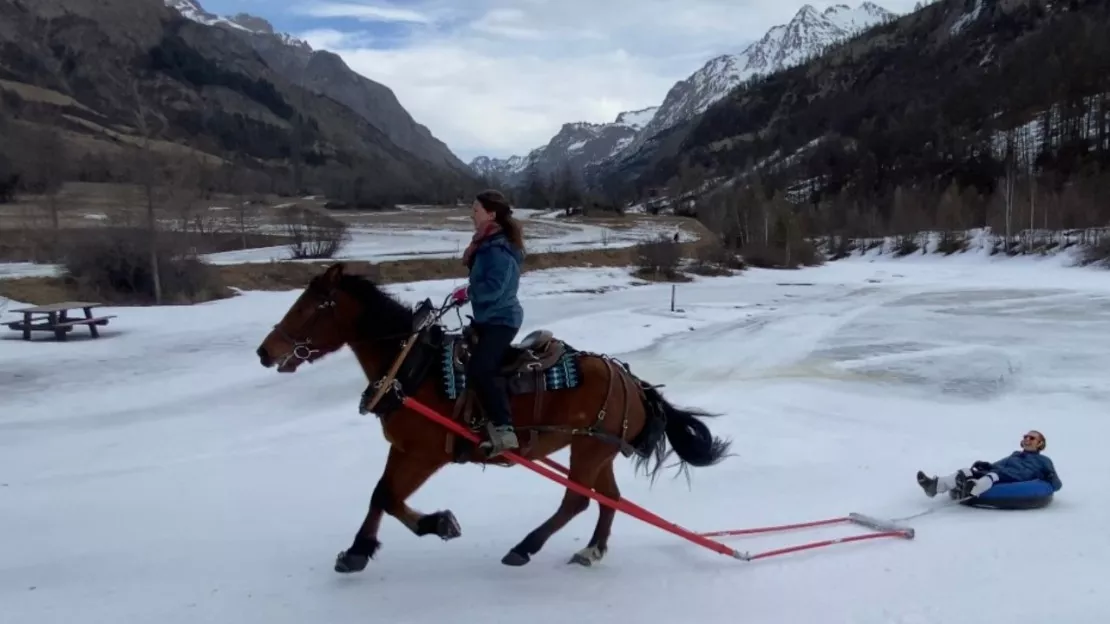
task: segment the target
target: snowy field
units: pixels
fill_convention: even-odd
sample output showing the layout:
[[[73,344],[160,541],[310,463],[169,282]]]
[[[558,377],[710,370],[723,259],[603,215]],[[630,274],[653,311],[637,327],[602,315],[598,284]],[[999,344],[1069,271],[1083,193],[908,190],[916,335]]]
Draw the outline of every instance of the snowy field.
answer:
[[[5,331],[0,350],[0,621],[33,624],[396,622],[532,622],[960,624],[1027,622],[1105,623],[1110,617],[1110,591],[1101,576],[1110,557],[1110,504],[1105,497],[1110,355],[1110,273],[1021,259],[993,263],[928,257],[899,260],[850,260],[797,272],[760,271],[678,285],[678,313],[668,312],[670,285],[636,285],[620,270],[553,270],[524,276],[525,329],[549,328],[579,348],[618,354],[677,403],[722,412],[709,426],[734,440],[734,456],[712,469],[693,469],[692,484],[662,476],[653,486],[618,457],[618,478],[624,496],[688,528],[704,531],[823,519],[855,511],[889,519],[915,515],[916,540],[872,540],[746,563],[716,555],[628,517],[617,517],[607,559],[590,570],[564,563],[587,541],[596,519],[596,504],[560,532],[523,569],[502,566],[501,555],[556,509],[563,490],[526,470],[448,466],[409,501],[423,511],[451,508],[462,523],[463,537],[450,542],[415,537],[390,517],[382,523],[383,549],[363,574],[338,576],[331,566],[360,523],[387,453],[377,421],[356,412],[365,381],[348,351],[285,377],[260,367],[253,350],[297,293],[258,293],[193,307],[107,310],[119,315],[98,340],[24,343]],[[1019,512],[968,509],[925,498],[913,480],[915,471],[943,472],[1010,453],[1030,427],[1044,432],[1064,486],[1047,509]],[[857,531],[839,527],[727,542],[753,552]],[[429,295],[437,303],[457,280],[390,287],[410,302]]]
[[[474,234],[466,209],[459,209],[457,215],[445,216],[445,210],[412,208],[390,213],[370,213],[371,222],[361,221],[349,214],[339,215],[352,220],[350,240],[335,258],[342,260],[381,262],[385,261],[426,258],[459,258]],[[629,247],[664,234],[670,236],[678,232],[682,243],[696,240],[696,236],[669,223],[641,218],[628,226],[622,228],[563,220],[555,217],[562,211],[550,212],[517,208],[513,213],[524,223],[529,253],[567,252],[594,249]],[[290,249],[283,245],[203,255],[206,261],[213,264],[265,263],[290,259]],[[60,269],[56,264],[16,263],[0,263],[0,279],[60,275]],[[419,215],[428,215],[425,225],[418,226]],[[272,227],[275,234],[284,233],[280,227]],[[394,223],[390,221],[391,214],[398,218]]]
[[[443,217],[444,209],[424,210],[435,215],[436,223],[420,228],[387,224],[355,225],[350,229],[351,239],[338,255],[337,259],[375,261],[397,260],[417,258],[443,258],[460,257],[473,235],[468,211],[461,207],[456,216]],[[517,208],[513,214],[523,223],[531,252],[565,252],[599,248],[613,248],[628,247],[652,238],[658,233],[673,235],[677,228],[659,223],[641,222],[630,228],[620,229],[556,219],[560,211],[550,212]],[[205,259],[215,264],[231,264],[289,259],[289,249],[284,246],[208,254]],[[682,232],[682,241],[693,240],[688,233]],[[443,228],[443,221],[458,227]],[[419,213],[415,208],[403,214]]]

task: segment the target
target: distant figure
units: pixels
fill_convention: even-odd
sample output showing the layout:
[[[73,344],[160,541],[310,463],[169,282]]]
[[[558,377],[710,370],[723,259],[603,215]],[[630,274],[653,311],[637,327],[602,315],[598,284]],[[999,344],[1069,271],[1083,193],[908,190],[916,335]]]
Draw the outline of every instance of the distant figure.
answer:
[[[460,305],[470,301],[474,317],[470,329],[477,341],[472,350],[468,365],[467,377],[489,417],[490,427],[488,440],[480,445],[490,458],[506,450],[520,448],[511,420],[511,411],[505,379],[497,374],[505,354],[523,323],[523,310],[518,298],[519,281],[524,252],[522,226],[511,216],[512,209],[504,195],[496,190],[487,190],[477,195],[472,205],[472,217],[475,233],[462,258],[469,270],[469,283],[454,290],[451,298]]]
[[[675,232],[673,239],[674,243],[678,243],[679,242],[680,234],[679,232]]]
[[[992,463],[984,461],[977,461],[968,469],[961,469],[951,475],[943,477],[929,477],[919,470],[917,474],[917,482],[927,496],[931,497],[954,489],[963,498],[980,496],[996,484],[1037,480],[1043,480],[1051,483],[1054,491],[1061,489],[1062,485],[1050,458],[1042,453],[1046,445],[1045,437],[1039,431],[1033,430],[1025,434],[1020,443],[1021,449],[1004,458]]]

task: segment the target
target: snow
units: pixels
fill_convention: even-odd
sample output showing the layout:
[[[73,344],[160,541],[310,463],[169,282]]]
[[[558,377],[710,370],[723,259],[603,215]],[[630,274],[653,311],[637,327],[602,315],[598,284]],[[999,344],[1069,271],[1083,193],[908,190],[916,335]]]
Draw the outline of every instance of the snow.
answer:
[[[618,115],[615,121],[616,124],[625,125],[638,130],[644,128],[653,118],[659,107],[657,106],[652,106],[640,110],[623,112]]]
[[[460,210],[458,215],[447,219],[459,222],[459,229],[452,230],[430,225],[425,228],[405,228],[387,224],[375,226],[354,225],[350,228],[351,239],[341,250],[335,259],[378,262],[419,258],[459,258],[473,236],[466,210]],[[628,247],[656,237],[660,233],[673,233],[673,226],[645,221],[622,229],[553,218],[563,212],[531,209],[514,209],[514,215],[524,222],[527,248],[530,253],[565,252],[599,249]],[[213,264],[264,263],[291,259],[289,247],[282,245],[202,255],[204,260]],[[62,275],[60,267],[52,264],[18,263],[0,263],[0,279]],[[413,214],[423,210],[411,208],[402,212]],[[443,212],[437,209],[425,212]]]
[[[705,622],[1002,623],[1014,621],[1103,622],[1110,606],[1100,575],[1110,552],[1102,445],[1110,432],[1105,413],[1110,341],[1110,273],[1028,257],[988,262],[969,253],[962,257],[858,257],[799,272],[759,271],[677,285],[677,312],[669,311],[670,285],[636,282],[622,269],[529,272],[521,283],[527,331],[545,326],[578,347],[618,355],[676,403],[720,412],[709,427],[733,439],[735,455],[716,467],[692,470],[692,481],[633,477],[629,461],[616,460],[622,495],[684,526],[704,531],[823,519],[854,511],[882,518],[915,517],[916,540],[872,540],[745,563],[714,554],[630,518],[618,516],[607,558],[590,570],[564,564],[587,540],[596,519],[596,505],[566,527],[524,569],[501,566],[499,557],[557,508],[563,490],[522,469],[445,468],[410,500],[417,509],[452,509],[462,523],[463,537],[450,542],[416,538],[390,517],[381,526],[382,551],[364,573],[340,577],[330,567],[361,521],[387,451],[376,420],[358,415],[356,404],[366,382],[347,350],[285,377],[259,366],[253,350],[298,294],[249,292],[232,299],[195,306],[106,309],[118,315],[97,340],[21,342],[14,331],[0,336],[0,552],[0,600],[7,621],[53,623],[348,621],[440,622],[473,612],[490,621],[552,623],[618,618],[642,623]],[[1064,485],[1052,507],[1012,513],[968,509],[925,498],[912,479],[918,468],[933,474],[1009,454],[1029,427],[1043,431]],[[859,531],[838,527],[726,541],[751,552]],[[461,279],[390,286],[407,301],[441,297]]]
[[[421,229],[401,229],[373,227],[351,227],[351,241],[337,254],[337,259],[380,261],[420,258],[443,258],[460,257],[473,235],[471,230]],[[674,228],[646,223],[625,229],[621,229],[552,219],[553,213],[530,209],[514,209],[514,216],[518,216],[524,224],[526,234],[532,236],[529,221],[541,221],[544,229],[542,233],[526,241],[531,252],[564,252],[602,248],[616,248],[632,246],[651,238],[658,232],[667,232]],[[247,262],[267,262],[289,258],[289,250],[285,245],[206,255],[206,259],[215,264],[231,264]],[[461,223],[467,220],[466,214],[460,213],[458,219]]]
[[[962,15],[950,28],[950,34],[955,37],[979,17],[983,8],[983,4],[982,0],[976,0],[975,5],[971,11]]]
[[[821,15],[847,32],[854,34],[866,29],[891,16],[890,12],[872,3],[864,2],[860,6],[853,8],[843,4],[833,6],[826,9]]]

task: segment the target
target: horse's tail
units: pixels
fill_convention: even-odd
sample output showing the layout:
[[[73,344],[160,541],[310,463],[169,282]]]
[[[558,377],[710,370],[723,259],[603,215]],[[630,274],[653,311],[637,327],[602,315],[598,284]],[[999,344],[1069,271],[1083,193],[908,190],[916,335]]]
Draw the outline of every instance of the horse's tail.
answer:
[[[673,452],[679,459],[680,470],[686,473],[688,466],[705,467],[715,465],[727,456],[731,442],[714,436],[700,419],[717,416],[700,410],[678,408],[665,399],[657,389],[642,383],[646,419],[644,430],[631,442],[638,454],[635,463],[637,469],[642,468],[654,479],[666,458]],[[665,448],[669,440],[671,447],[669,451]]]

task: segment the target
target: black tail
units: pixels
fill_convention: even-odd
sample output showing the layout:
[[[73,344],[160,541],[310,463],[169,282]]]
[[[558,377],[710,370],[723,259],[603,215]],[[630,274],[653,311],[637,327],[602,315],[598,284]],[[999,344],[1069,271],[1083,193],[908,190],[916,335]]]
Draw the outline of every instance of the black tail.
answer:
[[[672,452],[678,456],[680,472],[688,474],[688,466],[705,467],[715,465],[727,456],[731,442],[713,436],[707,426],[699,419],[717,416],[700,410],[686,410],[678,408],[667,401],[656,388],[644,387],[647,416],[644,430],[632,443],[638,454],[635,463],[636,470],[643,469],[654,480],[666,459]],[[672,449],[666,449],[668,440]]]

